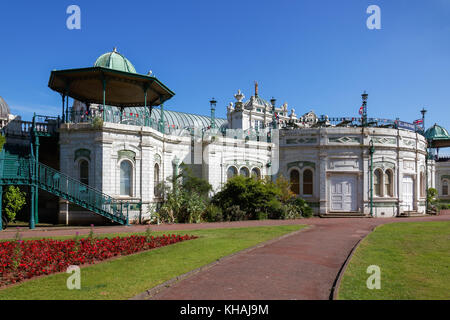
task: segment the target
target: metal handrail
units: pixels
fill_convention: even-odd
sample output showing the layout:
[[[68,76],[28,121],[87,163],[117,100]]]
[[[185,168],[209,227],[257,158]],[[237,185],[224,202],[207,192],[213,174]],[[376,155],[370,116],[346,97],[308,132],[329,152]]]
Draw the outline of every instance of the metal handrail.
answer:
[[[85,206],[92,207],[95,209],[103,211],[124,221],[127,219],[121,211],[122,201],[116,199],[61,172],[58,171],[41,163],[38,164],[37,182],[40,187],[49,191],[55,191],[66,195],[70,199],[75,199],[77,204],[85,204]],[[35,162],[33,159],[30,159],[32,168]]]

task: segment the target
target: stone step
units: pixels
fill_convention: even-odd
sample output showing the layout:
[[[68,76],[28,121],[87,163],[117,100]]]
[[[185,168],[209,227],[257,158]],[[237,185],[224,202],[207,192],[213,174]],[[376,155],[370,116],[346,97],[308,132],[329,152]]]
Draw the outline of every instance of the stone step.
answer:
[[[371,216],[366,214],[357,212],[351,212],[347,213],[333,213],[323,214],[319,215],[319,217],[324,218],[368,218]]]

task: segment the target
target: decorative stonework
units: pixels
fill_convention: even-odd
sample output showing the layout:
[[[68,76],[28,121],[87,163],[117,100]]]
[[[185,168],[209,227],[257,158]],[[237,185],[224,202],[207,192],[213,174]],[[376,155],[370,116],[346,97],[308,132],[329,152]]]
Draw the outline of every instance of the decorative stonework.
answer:
[[[374,143],[379,144],[383,144],[396,145],[397,141],[397,139],[395,138],[389,137],[373,137],[372,139]]]
[[[360,138],[356,137],[330,137],[329,140],[329,142],[334,143],[348,144],[349,143],[360,143]]]
[[[330,159],[329,164],[329,169],[349,170],[358,169],[359,169],[359,160],[357,159]]]
[[[408,146],[415,147],[416,145],[416,141],[411,139],[403,139],[403,144]]]
[[[293,167],[297,167],[301,169],[302,169],[306,167],[310,167],[314,169],[315,169],[316,166],[314,162],[306,161],[296,161],[298,162],[294,162],[288,163],[287,168],[288,166],[288,170]]]
[[[373,164],[374,168],[374,169],[379,168],[383,170],[390,169],[395,169],[395,164],[388,162],[376,162]]]
[[[87,149],[79,149],[75,151],[74,160],[75,161],[77,161],[80,157],[87,158],[90,162],[91,158],[90,157],[91,151]]]
[[[118,159],[120,160],[124,158],[134,161],[135,161],[136,157],[136,153],[130,150],[122,150],[118,151]]]
[[[286,139],[286,144],[312,144],[317,143],[317,138],[300,138],[296,139]]]
[[[442,175],[441,177],[441,181],[446,180],[444,179],[449,179],[450,181],[450,175]]]
[[[410,160],[405,160],[403,163],[403,167],[404,169],[408,169],[414,171],[415,171],[415,162]]]

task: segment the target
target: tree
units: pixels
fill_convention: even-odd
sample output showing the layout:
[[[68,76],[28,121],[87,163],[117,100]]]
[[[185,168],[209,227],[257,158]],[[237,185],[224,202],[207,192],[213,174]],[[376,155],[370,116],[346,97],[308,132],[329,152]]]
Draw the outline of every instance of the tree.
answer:
[[[20,191],[19,187],[11,186],[9,186],[6,193],[5,194],[4,199],[4,203],[5,211],[9,221],[14,221],[18,212],[21,210],[26,203],[26,193],[21,191]]]

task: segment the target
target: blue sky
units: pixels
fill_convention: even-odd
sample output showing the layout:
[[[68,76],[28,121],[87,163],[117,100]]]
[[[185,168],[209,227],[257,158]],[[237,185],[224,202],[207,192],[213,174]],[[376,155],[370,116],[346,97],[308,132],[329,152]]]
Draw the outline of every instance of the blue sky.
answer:
[[[369,116],[412,121],[419,118],[422,107],[428,108],[427,125],[438,123],[450,129],[449,95],[450,55],[450,0],[370,0],[285,0],[273,1],[253,0],[201,1],[197,0],[169,1],[33,1],[16,0],[0,2],[0,94],[10,105],[13,112],[28,118],[35,111],[40,114],[57,115],[60,110],[60,96],[47,87],[51,70],[92,66],[97,57],[115,47],[133,63],[139,73],[146,73],[150,70],[177,95],[165,105],[169,109],[209,115],[209,99],[214,96],[218,101],[217,113],[221,118],[226,116],[226,107],[238,89],[243,90],[247,100],[253,93],[254,80],[260,83],[260,95],[268,100],[273,96],[281,104],[286,102],[300,114],[313,110],[318,114],[333,116],[357,116],[361,101],[360,95],[365,89],[369,94]],[[66,25],[66,8],[74,3],[81,8],[81,30],[67,30]],[[370,30],[366,27],[367,7],[374,4],[381,8],[381,30]]]

